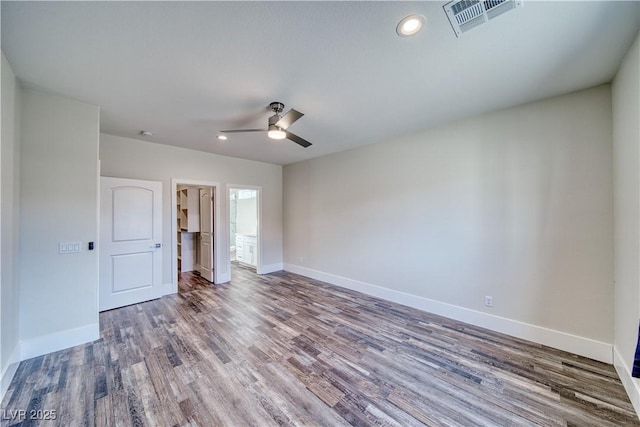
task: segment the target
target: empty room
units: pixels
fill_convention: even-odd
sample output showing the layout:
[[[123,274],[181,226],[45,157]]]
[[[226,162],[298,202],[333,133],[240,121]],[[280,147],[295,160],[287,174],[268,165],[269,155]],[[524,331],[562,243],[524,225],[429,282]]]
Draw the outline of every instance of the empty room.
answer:
[[[0,426],[94,426],[640,426],[640,1],[455,0],[451,1],[200,1],[46,2],[1,0],[0,285]]]

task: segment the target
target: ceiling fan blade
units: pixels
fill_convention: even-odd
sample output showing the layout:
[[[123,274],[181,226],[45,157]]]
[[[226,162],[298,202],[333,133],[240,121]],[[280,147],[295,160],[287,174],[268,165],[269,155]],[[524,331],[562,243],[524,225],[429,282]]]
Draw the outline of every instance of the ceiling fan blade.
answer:
[[[312,145],[310,142],[290,132],[286,131],[286,137],[290,140],[300,145],[305,148],[306,148]]]
[[[290,109],[279,121],[274,124],[281,129],[286,129],[292,124],[304,115],[304,114],[294,109]]]
[[[248,128],[248,126],[254,125],[264,120],[265,116],[269,110],[266,106],[265,108],[257,109],[250,113],[243,115],[239,115],[232,117],[228,119],[233,124],[234,128],[239,129],[244,128]]]
[[[234,133],[251,132],[255,132],[266,131],[269,129],[241,129],[239,130],[222,130],[218,132],[223,133]]]

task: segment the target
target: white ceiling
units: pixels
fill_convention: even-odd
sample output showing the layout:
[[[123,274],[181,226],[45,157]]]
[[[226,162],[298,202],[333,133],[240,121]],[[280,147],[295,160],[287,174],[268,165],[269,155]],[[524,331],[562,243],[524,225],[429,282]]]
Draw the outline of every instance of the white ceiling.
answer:
[[[441,2],[2,2],[2,49],[23,84],[101,106],[101,132],[277,164],[287,164],[412,133],[434,125],[609,82],[640,28],[640,2],[601,1],[531,2],[456,38],[443,10]],[[226,141],[217,141],[218,130],[265,127],[269,113],[266,108],[270,101],[279,101],[306,114],[288,129],[313,143],[307,150],[292,142],[268,140],[265,133],[235,134]],[[412,38],[398,38],[394,29],[401,18],[416,11],[427,17],[427,28]],[[154,132],[152,139],[137,135],[142,128]]]

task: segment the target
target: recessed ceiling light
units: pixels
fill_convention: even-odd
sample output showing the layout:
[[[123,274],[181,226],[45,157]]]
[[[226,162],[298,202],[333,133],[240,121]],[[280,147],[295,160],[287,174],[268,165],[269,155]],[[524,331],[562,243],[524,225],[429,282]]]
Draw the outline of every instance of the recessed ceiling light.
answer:
[[[226,140],[229,138],[225,135],[219,135],[218,134],[217,139],[222,140]]]
[[[400,21],[397,26],[396,29],[397,34],[402,37],[408,37],[413,35],[419,32],[424,25],[426,21],[425,16],[418,14],[414,14],[407,16]]]
[[[142,130],[138,133],[143,136],[149,137],[153,136],[153,133],[149,131],[145,130]]]

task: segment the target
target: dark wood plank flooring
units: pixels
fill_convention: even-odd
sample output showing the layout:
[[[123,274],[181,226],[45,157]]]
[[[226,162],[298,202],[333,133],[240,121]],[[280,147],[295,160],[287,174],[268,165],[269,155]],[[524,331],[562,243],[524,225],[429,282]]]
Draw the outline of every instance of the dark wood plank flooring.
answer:
[[[119,426],[325,426],[358,425],[411,426],[636,426],[640,424],[612,366],[506,336],[284,272],[261,276],[241,267],[234,267],[232,283],[212,286],[192,273],[181,274],[180,294],[100,313],[101,340],[22,362],[2,404],[2,425]],[[55,411],[55,421],[28,420],[30,414],[43,415]],[[27,417],[14,416],[24,409]]]

